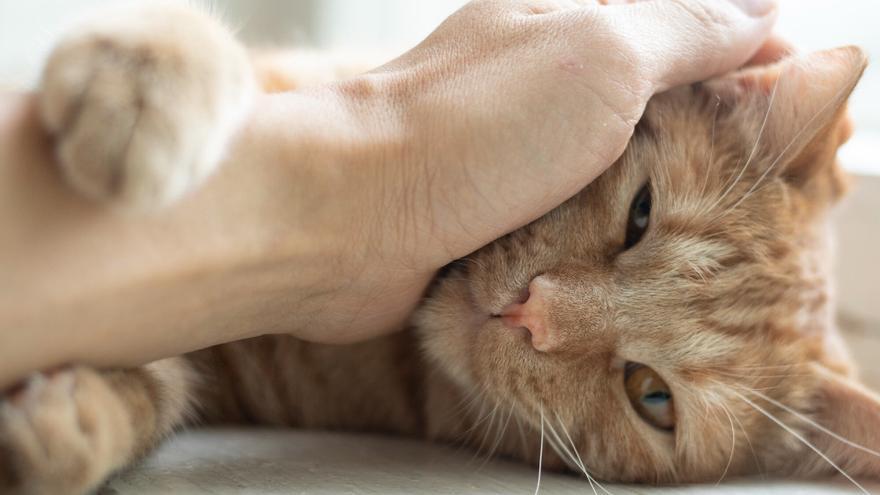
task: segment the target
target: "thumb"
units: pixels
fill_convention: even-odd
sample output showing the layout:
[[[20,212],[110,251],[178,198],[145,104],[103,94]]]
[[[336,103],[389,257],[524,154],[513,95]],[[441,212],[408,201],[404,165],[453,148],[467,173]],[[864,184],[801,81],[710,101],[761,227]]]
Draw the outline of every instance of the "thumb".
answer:
[[[776,0],[650,0],[622,5],[606,6],[604,13],[612,17],[612,22],[624,30],[639,55],[640,62],[647,71],[643,73],[653,82],[656,93],[675,86],[699,81],[739,68],[751,58],[769,36],[777,14]]]

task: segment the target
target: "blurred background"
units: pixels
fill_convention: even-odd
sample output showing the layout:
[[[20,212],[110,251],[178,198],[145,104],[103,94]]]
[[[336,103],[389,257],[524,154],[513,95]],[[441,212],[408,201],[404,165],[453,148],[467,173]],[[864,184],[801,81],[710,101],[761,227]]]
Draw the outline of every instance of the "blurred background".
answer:
[[[418,43],[446,17],[464,4],[466,0],[205,0],[208,4],[238,30],[242,39],[256,47],[308,47],[358,53],[387,54],[388,60]],[[851,101],[850,110],[856,122],[856,133],[840,153],[844,165],[858,175],[855,191],[838,214],[838,277],[841,320],[871,382],[880,387],[880,314],[877,296],[880,291],[880,268],[875,248],[880,242],[880,62],[869,67]],[[0,0],[0,87],[30,87],[35,82],[45,57],[59,33],[82,16],[89,15],[122,0]],[[860,45],[876,58],[880,55],[880,0],[849,0],[842,2],[823,0],[780,0],[781,10],[777,31],[805,51],[850,44]]]

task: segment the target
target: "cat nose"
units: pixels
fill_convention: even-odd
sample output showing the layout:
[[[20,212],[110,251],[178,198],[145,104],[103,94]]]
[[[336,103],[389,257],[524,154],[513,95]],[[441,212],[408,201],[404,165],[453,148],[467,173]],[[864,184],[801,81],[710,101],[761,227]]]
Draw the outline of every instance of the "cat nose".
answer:
[[[510,304],[503,309],[500,314],[501,320],[505,327],[512,329],[524,328],[530,332],[532,345],[537,351],[546,352],[552,350],[558,343],[550,321],[550,303],[547,297],[554,291],[554,284],[547,278],[543,276],[537,276],[529,283],[528,288],[518,302]]]

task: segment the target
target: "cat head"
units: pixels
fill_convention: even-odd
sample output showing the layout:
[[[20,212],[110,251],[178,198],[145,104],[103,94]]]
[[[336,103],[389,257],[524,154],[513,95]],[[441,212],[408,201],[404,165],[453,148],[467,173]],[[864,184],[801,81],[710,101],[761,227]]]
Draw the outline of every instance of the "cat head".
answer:
[[[775,65],[750,69],[653,97],[620,161],[576,196],[549,214],[455,264],[437,282],[415,319],[426,354],[466,393],[503,408],[544,435],[558,455],[544,459],[552,467],[584,468],[604,480],[650,482],[714,481],[724,476],[766,472],[810,476],[835,472],[829,460],[855,476],[880,476],[880,459],[833,437],[825,431],[880,449],[880,401],[854,381],[850,361],[834,330],[829,273],[828,211],[845,191],[845,177],[836,162],[836,151],[851,133],[843,107],[866,65],[865,55],[852,46],[785,60]],[[536,460],[538,443],[523,441],[519,456]]]

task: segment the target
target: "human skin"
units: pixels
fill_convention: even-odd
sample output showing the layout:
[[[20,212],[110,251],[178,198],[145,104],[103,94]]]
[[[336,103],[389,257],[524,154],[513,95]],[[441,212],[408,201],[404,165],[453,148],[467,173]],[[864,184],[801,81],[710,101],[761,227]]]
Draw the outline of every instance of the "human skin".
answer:
[[[731,70],[750,60],[768,36],[777,12],[773,1],[681,1],[607,5],[585,2],[474,2],[453,16],[418,47],[376,71],[340,83],[294,93],[260,96],[216,175],[197,191],[169,208],[147,214],[123,214],[78,196],[62,182],[52,158],[52,143],[40,128],[33,95],[6,95],[0,98],[0,324],[0,386],[31,372],[78,361],[100,366],[128,366],[228,341],[270,333],[288,333],[307,340],[334,343],[355,342],[401,328],[435,272],[444,265],[541,216],[584,187],[618,158],[651,95]]]

